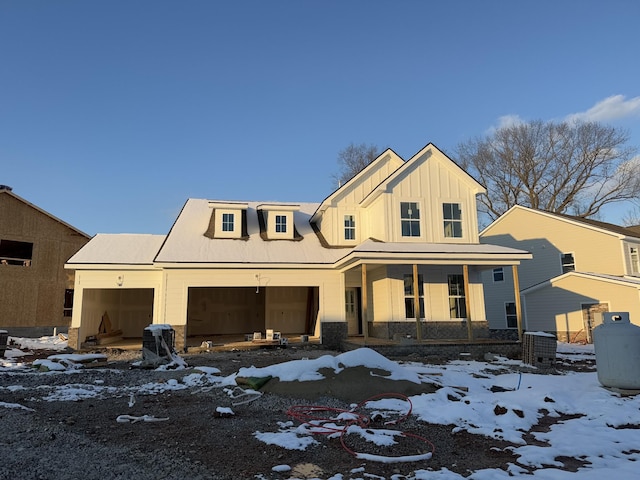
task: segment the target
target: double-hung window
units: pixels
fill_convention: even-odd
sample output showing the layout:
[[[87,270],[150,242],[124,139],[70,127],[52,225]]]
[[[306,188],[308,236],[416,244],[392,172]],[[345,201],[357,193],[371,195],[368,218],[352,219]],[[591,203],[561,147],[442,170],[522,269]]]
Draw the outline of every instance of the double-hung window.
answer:
[[[503,267],[493,268],[493,281],[496,282],[503,282],[504,280],[504,272]]]
[[[571,271],[575,271],[575,260],[573,254],[574,253],[564,253],[561,255],[562,271],[563,274]]]
[[[464,277],[460,274],[450,274],[448,277],[448,288],[449,300],[450,318],[467,318],[466,301],[464,287]]]
[[[233,232],[234,230],[234,219],[235,215],[232,213],[223,213],[222,216],[222,231],[227,232]]]
[[[516,306],[515,302],[505,302],[505,312],[507,328],[517,328],[517,317]]]
[[[640,256],[639,252],[638,247],[630,247],[630,249],[631,271],[633,275],[637,275],[640,274]]]
[[[403,237],[420,237],[420,217],[419,204],[416,202],[401,202],[400,206],[401,212],[401,229]]]
[[[462,216],[460,204],[456,203],[444,203],[443,206],[444,232],[444,236],[448,238],[462,238],[463,235],[462,230]]]
[[[416,318],[413,275],[404,275],[404,286],[405,308],[405,318]],[[418,289],[420,313],[420,318],[425,318],[424,302],[423,275],[418,275]]]
[[[355,223],[355,219],[354,215],[344,215],[344,240],[355,240],[356,238]]]
[[[284,215],[276,215],[275,220],[275,229],[276,233],[286,233],[287,231],[287,217]]]

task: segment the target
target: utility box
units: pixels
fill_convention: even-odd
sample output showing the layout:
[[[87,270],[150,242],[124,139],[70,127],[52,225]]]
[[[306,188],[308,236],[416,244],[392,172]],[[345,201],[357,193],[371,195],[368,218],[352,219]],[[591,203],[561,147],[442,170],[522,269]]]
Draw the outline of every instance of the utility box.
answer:
[[[640,390],[640,327],[631,324],[628,312],[603,312],[603,323],[594,329],[593,334],[598,379],[602,386],[627,390]]]
[[[175,331],[170,325],[164,324],[152,324],[144,329],[143,334],[142,345],[143,363],[158,364],[169,363],[175,352]]]
[[[554,335],[544,332],[526,332],[523,337],[523,363],[535,366],[547,367],[551,367],[555,364],[557,347],[557,340]]]

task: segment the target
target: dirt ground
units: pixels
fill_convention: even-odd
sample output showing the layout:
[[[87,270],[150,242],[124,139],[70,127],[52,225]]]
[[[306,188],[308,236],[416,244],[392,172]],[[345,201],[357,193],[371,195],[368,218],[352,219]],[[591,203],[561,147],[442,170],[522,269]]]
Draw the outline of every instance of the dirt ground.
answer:
[[[321,405],[330,408],[344,408],[381,393],[390,392],[412,395],[434,390],[435,386],[393,381],[371,376],[364,368],[349,368],[338,374],[329,371],[326,380],[314,382],[279,382],[273,378],[261,389],[263,395],[255,401],[233,407],[231,397],[223,388],[199,386],[131,396],[132,388],[183,379],[189,370],[166,371],[132,368],[132,362],[141,359],[140,351],[107,351],[108,365],[67,374],[38,373],[0,374],[0,401],[18,404],[30,409],[0,409],[0,478],[43,479],[105,479],[118,478],[157,479],[328,478],[341,473],[344,480],[351,478],[410,478],[416,470],[438,470],[445,468],[465,476],[481,468],[505,468],[516,460],[506,448],[508,443],[464,432],[452,433],[453,425],[435,425],[409,418],[402,425],[402,430],[430,441],[435,447],[432,459],[417,462],[397,463],[364,462],[350,454],[338,439],[319,436],[319,444],[300,451],[269,445],[255,438],[254,432],[276,432],[280,422],[292,421],[286,414],[289,408],[301,405]],[[303,348],[293,348],[187,354],[180,356],[191,366],[210,366],[219,369],[221,376],[231,375],[244,366],[260,367],[292,360],[339,354],[310,346]],[[73,401],[47,401],[42,399],[63,384],[80,392],[92,385],[101,386],[101,396]],[[406,444],[395,445],[393,452],[370,452],[395,456],[420,454],[430,449],[428,445],[408,436]],[[146,415],[168,420],[154,422],[116,422],[120,415],[139,417]],[[284,472],[271,470],[276,465],[289,465],[293,470]],[[219,412],[216,407],[233,408],[231,417]],[[548,419],[541,422],[540,428],[549,428]]]

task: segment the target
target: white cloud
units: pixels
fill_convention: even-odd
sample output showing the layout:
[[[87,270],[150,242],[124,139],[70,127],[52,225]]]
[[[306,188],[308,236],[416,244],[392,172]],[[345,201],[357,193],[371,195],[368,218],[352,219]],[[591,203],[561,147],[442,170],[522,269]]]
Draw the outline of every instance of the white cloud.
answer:
[[[485,135],[492,135],[498,130],[503,128],[507,128],[526,123],[519,115],[515,114],[508,114],[510,115],[505,115],[498,118],[497,125],[493,125],[486,130]]]
[[[506,115],[499,117],[497,127],[498,129],[508,127],[516,126],[525,123],[525,122],[519,115],[515,114],[509,114],[511,115]]]
[[[596,104],[585,112],[574,113],[566,116],[564,121],[583,121],[606,122],[632,116],[640,116],[640,97],[636,97],[626,100],[624,95],[615,95],[606,98]]]

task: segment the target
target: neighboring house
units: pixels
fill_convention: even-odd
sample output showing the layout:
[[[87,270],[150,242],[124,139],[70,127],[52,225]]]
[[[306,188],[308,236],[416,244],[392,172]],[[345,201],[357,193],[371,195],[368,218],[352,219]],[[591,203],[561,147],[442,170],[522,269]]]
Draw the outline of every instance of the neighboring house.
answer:
[[[514,206],[479,234],[481,242],[525,249],[533,253],[533,260],[522,264],[519,270],[519,285],[521,292],[524,329],[531,331],[544,331],[556,334],[561,341],[591,341],[591,332],[601,319],[600,313],[607,311],[629,311],[632,323],[640,324],[640,231],[637,227],[626,228],[594,220]],[[490,329],[516,329],[514,288],[511,272],[497,267],[493,271],[484,273],[485,299]]]
[[[389,149],[321,203],[237,202],[189,198],[167,236],[143,235],[98,235],[67,262],[67,268],[76,270],[76,291],[70,345],[76,348],[101,329],[102,315],[108,312],[112,328],[121,330],[124,337],[139,337],[149,323],[170,324],[175,331],[176,346],[183,349],[191,336],[242,335],[273,329],[285,335],[306,334],[320,337],[322,342],[332,346],[351,334],[393,339],[397,335],[430,338],[466,338],[488,335],[480,271],[500,266],[511,266],[531,257],[528,252],[479,243],[475,196],[485,189],[431,143],[406,162]]]
[[[74,279],[74,273],[64,269],[65,262],[89,241],[91,237],[16,195],[9,186],[0,185],[0,329],[7,330],[11,336],[23,336],[51,334],[54,328],[65,330],[69,327],[72,314]]]

